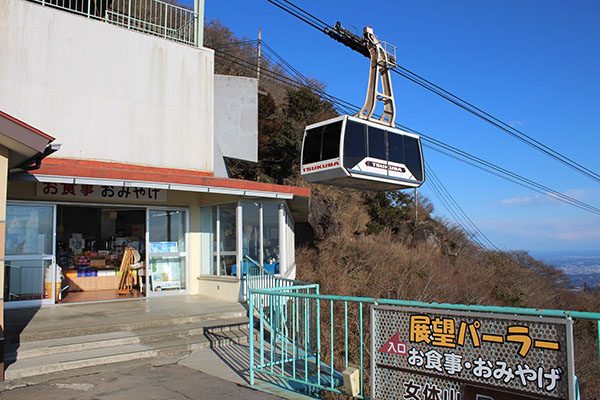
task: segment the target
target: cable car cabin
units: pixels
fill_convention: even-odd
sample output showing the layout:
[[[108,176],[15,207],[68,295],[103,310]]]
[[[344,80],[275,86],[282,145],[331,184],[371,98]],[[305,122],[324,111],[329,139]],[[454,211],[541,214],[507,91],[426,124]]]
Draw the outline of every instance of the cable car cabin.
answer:
[[[306,127],[303,140],[301,172],[302,176],[310,182],[375,191],[385,191],[420,187],[424,181],[424,170],[420,136],[355,117],[345,115]]]

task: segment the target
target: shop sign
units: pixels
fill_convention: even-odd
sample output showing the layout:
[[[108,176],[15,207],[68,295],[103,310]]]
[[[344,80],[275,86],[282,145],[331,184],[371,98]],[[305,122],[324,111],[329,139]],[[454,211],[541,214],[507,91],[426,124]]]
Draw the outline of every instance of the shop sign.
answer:
[[[377,399],[397,398],[415,400],[459,400],[546,399],[570,399],[574,394],[574,374],[572,320],[566,319],[446,311],[440,310],[394,306],[373,306],[371,310],[372,325],[371,378],[372,398]]]
[[[91,200],[95,199],[112,200],[122,200],[150,202],[167,202],[167,190],[154,188],[131,187],[121,186],[99,185],[85,185],[61,183],[47,183],[45,182],[36,184],[36,193],[38,197],[65,200]]]

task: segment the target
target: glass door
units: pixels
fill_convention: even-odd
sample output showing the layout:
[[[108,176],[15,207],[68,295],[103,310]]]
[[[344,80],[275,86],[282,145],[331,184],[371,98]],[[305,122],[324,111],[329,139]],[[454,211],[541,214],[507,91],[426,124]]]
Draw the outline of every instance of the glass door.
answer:
[[[54,252],[54,222],[55,208],[51,205],[9,203],[7,207],[5,249],[4,301],[7,308],[16,307],[34,307],[45,303],[52,304],[59,294],[61,280],[56,277],[62,275],[56,273]]]
[[[187,275],[187,261],[186,236],[188,223],[187,222],[187,211],[176,209],[149,209],[147,221],[148,227],[148,269],[147,273],[149,277],[148,282],[149,295],[154,295],[162,293],[173,293],[185,291]]]
[[[236,204],[226,204],[213,208],[213,214],[215,238],[215,242],[213,252],[213,264],[212,274],[224,276],[236,276],[237,255],[236,244]]]

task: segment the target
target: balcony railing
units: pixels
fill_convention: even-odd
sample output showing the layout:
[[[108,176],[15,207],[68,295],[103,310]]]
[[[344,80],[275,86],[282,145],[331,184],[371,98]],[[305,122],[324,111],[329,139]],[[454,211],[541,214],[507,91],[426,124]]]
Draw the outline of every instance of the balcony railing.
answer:
[[[167,1],[153,0],[28,0],[42,5],[59,9],[116,25],[129,29],[161,37],[190,45],[198,46],[197,29],[198,14],[193,11]]]

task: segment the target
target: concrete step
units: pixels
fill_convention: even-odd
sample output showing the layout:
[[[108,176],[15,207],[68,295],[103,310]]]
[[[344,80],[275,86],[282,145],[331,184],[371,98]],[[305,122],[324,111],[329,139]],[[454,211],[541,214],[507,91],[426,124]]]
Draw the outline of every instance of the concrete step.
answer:
[[[41,357],[56,354],[60,354],[85,350],[91,348],[100,349],[126,345],[151,343],[170,339],[172,340],[212,333],[217,334],[247,328],[248,321],[247,317],[237,317],[224,319],[205,321],[188,324],[180,324],[155,328],[147,328],[128,331],[119,331],[58,338],[8,344],[5,349],[5,361],[20,360],[33,357]]]
[[[108,334],[118,332],[125,332],[138,331],[147,329],[178,326],[182,326],[186,324],[208,324],[212,322],[219,322],[224,320],[245,317],[246,311],[240,308],[231,311],[172,318],[164,318],[107,324],[83,326],[74,327],[63,329],[41,330],[30,330],[22,332],[18,335],[8,335],[6,339],[6,344],[17,344],[22,345],[22,343],[61,338],[68,338],[89,335]]]
[[[97,348],[93,342],[89,344],[85,350],[67,352],[20,359],[9,365],[5,372],[5,376],[8,381],[33,376],[120,362],[166,356],[181,355],[182,357],[195,350],[226,346],[232,344],[246,343],[248,339],[248,328],[231,329],[223,328],[217,326],[205,330],[203,334],[177,338],[171,338],[143,343],[130,343],[101,348]]]

